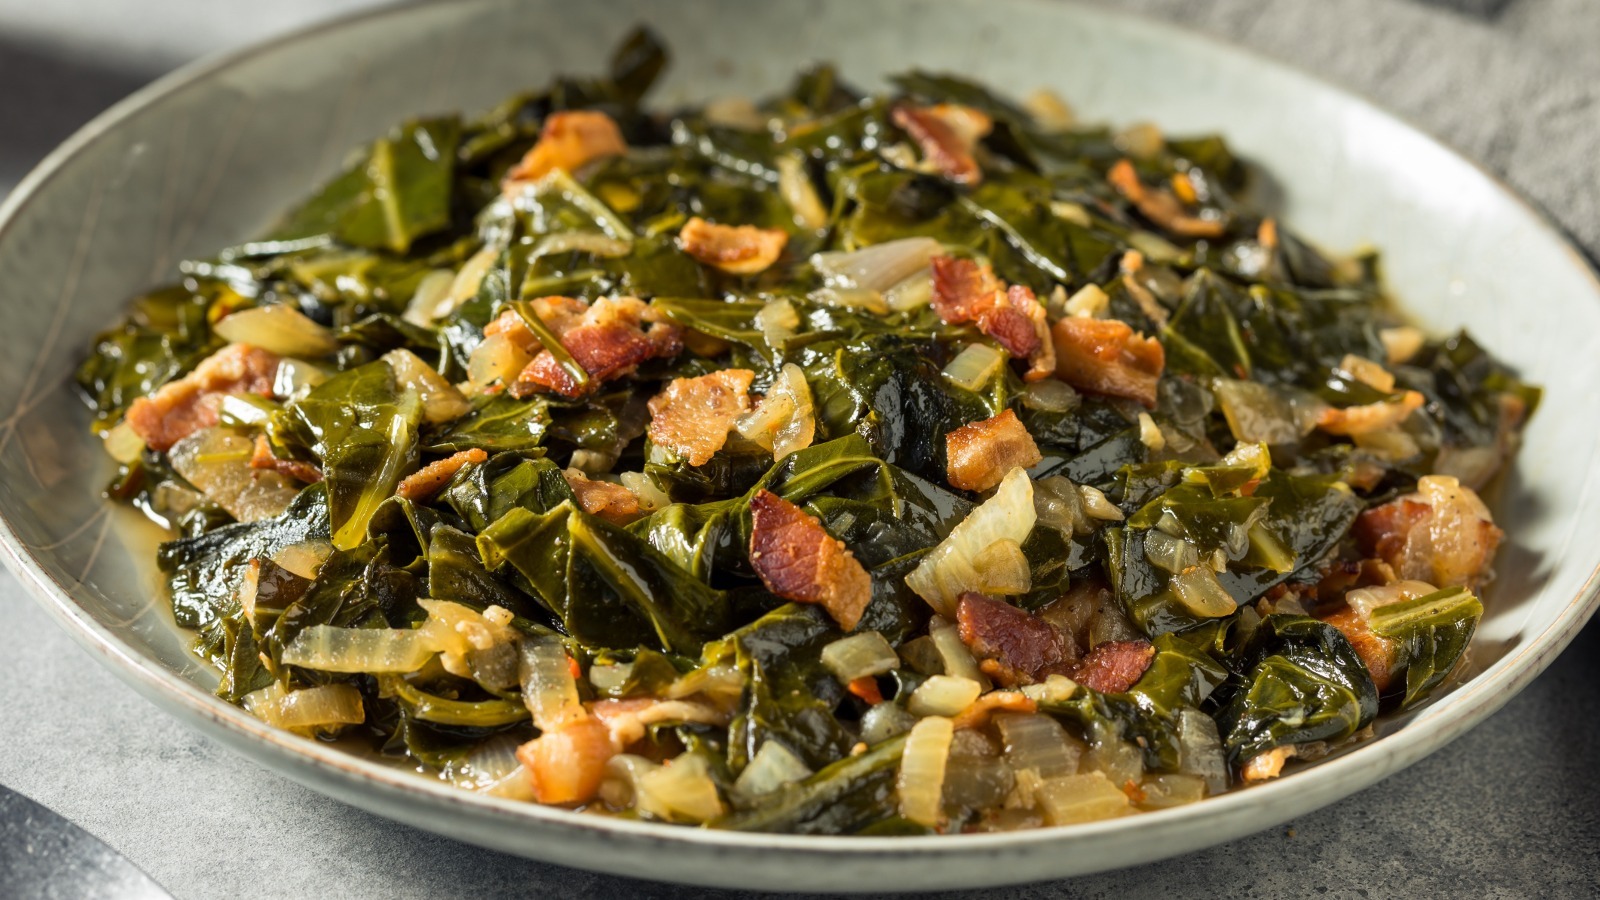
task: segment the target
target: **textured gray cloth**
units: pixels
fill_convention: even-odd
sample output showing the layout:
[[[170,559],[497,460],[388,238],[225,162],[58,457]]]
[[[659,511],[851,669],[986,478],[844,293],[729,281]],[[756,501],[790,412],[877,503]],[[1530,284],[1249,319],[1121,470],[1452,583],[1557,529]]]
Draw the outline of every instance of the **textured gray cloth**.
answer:
[[[609,897],[623,895],[675,898],[734,896],[577,872],[492,853],[371,816],[270,774],[181,726],[126,689],[53,625],[7,573],[0,576],[0,736],[0,781],[56,809],[123,852],[180,897]],[[1592,774],[1600,733],[1600,629],[1591,626],[1551,668],[1500,714],[1409,771],[1283,828],[1166,862],[1100,876],[961,897],[1181,897],[1592,896],[1600,892],[1600,784]],[[1412,120],[1494,171],[1552,214],[1595,256],[1600,249],[1600,55],[1600,2],[1575,0],[1132,0],[1116,4],[1217,35],[1339,82]],[[270,4],[219,4],[205,0],[82,0],[52,4],[29,0],[0,2],[0,191],[81,121],[161,70],[201,51],[249,40],[322,14],[370,3],[285,0]]]

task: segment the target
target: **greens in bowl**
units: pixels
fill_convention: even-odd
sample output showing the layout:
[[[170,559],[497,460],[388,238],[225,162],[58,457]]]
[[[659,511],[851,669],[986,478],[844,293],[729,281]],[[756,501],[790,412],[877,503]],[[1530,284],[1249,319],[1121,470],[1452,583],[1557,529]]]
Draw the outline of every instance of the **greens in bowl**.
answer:
[[[78,376],[121,473],[109,491],[178,533],[158,551],[177,620],[224,675],[218,693],[271,723],[310,735],[358,741],[471,791],[651,820],[744,830],[845,834],[993,831],[1089,821],[1193,802],[1361,739],[1380,712],[1417,705],[1452,676],[1471,639],[1500,532],[1476,492],[1507,464],[1539,395],[1464,334],[1434,340],[1404,321],[1383,291],[1374,255],[1331,260],[1244,203],[1252,175],[1218,138],[1170,139],[1151,126],[1086,128],[1049,94],[1014,103],[962,79],[912,72],[887,96],[862,96],[821,66],[769,101],[725,100],[664,114],[640,106],[666,55],[643,31],[619,48],[607,78],[564,79],[468,122],[453,116],[408,121],[373,144],[262,239],[183,266],[183,281],[137,299],[128,320],[102,335]]]

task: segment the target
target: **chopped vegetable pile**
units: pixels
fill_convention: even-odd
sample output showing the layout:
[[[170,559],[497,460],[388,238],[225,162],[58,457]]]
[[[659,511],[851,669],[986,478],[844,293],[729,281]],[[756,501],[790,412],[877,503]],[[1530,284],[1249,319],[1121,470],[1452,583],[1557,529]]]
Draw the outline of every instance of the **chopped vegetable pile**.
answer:
[[[272,724],[309,735],[358,740],[468,790],[655,821],[773,832],[888,835],[1006,830],[1089,821],[1195,802],[1363,737],[1379,712],[1415,706],[1453,675],[1473,635],[1500,532],[1476,492],[1509,462],[1539,395],[1467,337],[1429,338],[1390,307],[1371,255],[1332,260],[1244,203],[1251,175],[1220,140],[1083,126],[1049,93],[1016,103],[959,78],[911,72],[880,97],[854,92],[826,65],[801,74],[784,94],[658,113],[640,105],[667,58],[651,34],[635,32],[601,78],[564,78],[475,118],[410,120],[374,143],[262,239],[183,266],[182,282],[136,299],[128,319],[103,335],[77,375],[120,472],[109,493],[177,532],[158,552],[177,621],[223,674],[218,693]]]

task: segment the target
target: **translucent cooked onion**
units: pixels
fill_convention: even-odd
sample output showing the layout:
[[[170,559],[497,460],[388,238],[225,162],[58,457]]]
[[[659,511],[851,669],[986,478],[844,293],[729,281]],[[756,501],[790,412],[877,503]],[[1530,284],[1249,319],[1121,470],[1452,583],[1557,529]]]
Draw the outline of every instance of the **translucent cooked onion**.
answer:
[[[797,782],[810,776],[812,772],[797,756],[778,740],[768,738],[761,746],[735,781],[733,790],[744,797],[753,798],[768,794],[787,784]]]
[[[1152,529],[1145,533],[1145,557],[1152,565],[1170,574],[1176,575],[1199,564],[1199,557],[1197,549],[1185,539],[1173,536],[1156,529]]]
[[[983,688],[976,680],[948,675],[933,675],[918,686],[909,699],[907,709],[913,716],[954,716],[964,710],[974,702],[982,692]]]
[[[535,726],[544,731],[552,730],[569,721],[587,715],[581,704],[569,657],[563,644],[555,637],[531,637],[523,640],[520,646],[521,660],[520,675],[523,701],[532,715]]]
[[[968,345],[947,364],[942,371],[943,376],[959,387],[976,392],[982,390],[1004,367],[1007,357],[1003,352],[985,343],[974,343]]]
[[[932,257],[941,251],[941,243],[929,237],[912,237],[887,242],[848,252],[838,251],[814,254],[811,259],[812,266],[824,276],[829,286],[880,292],[886,291],[929,265]]]
[[[907,736],[897,780],[897,788],[902,816],[910,820],[931,827],[938,824],[942,805],[942,792],[949,750],[953,734],[953,726],[950,719],[934,716],[919,720]]]
[[[1031,573],[1028,561],[1020,544],[1016,540],[1002,539],[992,543],[978,553],[973,560],[973,568],[979,580],[975,588],[978,592],[994,596],[1009,596],[1025,593],[1031,586]]]
[[[797,364],[786,363],[756,409],[738,419],[733,427],[741,436],[773,452],[775,460],[781,460],[797,450],[810,446],[815,436],[816,426],[812,395],[803,371]]]
[[[1178,715],[1179,772],[1200,779],[1210,793],[1217,794],[1227,790],[1229,783],[1229,770],[1216,723],[1211,717],[1193,708],[1183,708]]]
[[[631,491],[637,498],[641,512],[650,513],[671,505],[670,496],[658,486],[653,478],[642,472],[623,472],[618,475],[619,482]]]
[[[501,250],[494,246],[487,246],[476,253],[465,262],[455,276],[451,284],[445,301],[432,312],[435,319],[445,316],[464,303],[477,295],[483,280],[499,257]]]
[[[755,316],[755,324],[762,333],[764,341],[773,349],[780,351],[785,347],[787,340],[793,336],[800,325],[801,320],[792,302],[785,299],[769,301]]]
[[[843,309],[860,310],[876,315],[887,314],[889,308],[883,294],[875,290],[846,287],[825,287],[811,292],[808,297],[813,303]]]
[[[918,720],[912,715],[894,702],[883,702],[873,706],[863,714],[860,723],[860,739],[872,746],[889,739],[908,732]]]
[[[1133,812],[1129,798],[1104,773],[1092,772],[1084,775],[1072,775],[1046,780],[1035,793],[1039,808],[1048,824],[1058,826],[1114,818]]]
[[[471,411],[471,405],[465,396],[431,366],[409,350],[397,349],[384,354],[382,358],[389,366],[399,388],[414,390],[421,399],[423,420],[430,424],[439,424],[457,419]]]
[[[1199,801],[1206,796],[1206,784],[1202,779],[1192,776],[1180,774],[1159,774],[1147,777],[1140,786],[1140,792],[1143,796],[1139,803],[1140,808],[1151,809],[1162,809],[1185,805]]]
[[[897,312],[905,312],[926,307],[931,303],[933,294],[933,285],[931,270],[922,270],[899,282],[884,292],[884,299],[890,309]]]
[[[699,823],[716,818],[723,813],[724,807],[705,758],[693,753],[685,753],[658,768],[641,773],[636,780],[636,807],[639,811],[670,822]]]
[[[883,674],[898,668],[900,660],[890,643],[878,631],[864,631],[830,643],[821,649],[821,662],[842,682],[847,683],[859,678]]]
[[[224,317],[215,324],[214,332],[229,342],[251,345],[281,356],[317,358],[330,355],[339,349],[340,345],[330,330],[310,319],[294,307],[280,304],[239,310]]]
[[[145,448],[145,443],[127,422],[122,422],[105,432],[103,439],[103,447],[114,460],[125,465],[137,461],[142,455]]]
[[[1000,806],[1014,787],[1015,778],[1005,760],[993,755],[981,755],[958,752],[960,747],[954,745],[947,767],[942,793],[945,811],[958,814],[970,810],[985,810]],[[957,731],[957,738],[973,731]]]
[[[1171,577],[1171,587],[1181,606],[1193,615],[1205,618],[1216,618],[1229,615],[1237,609],[1237,602],[1219,582],[1214,571],[1209,566],[1194,565]],[[1152,531],[1146,536],[1152,535],[1156,533]]]
[[[290,358],[284,358],[280,362],[274,376],[273,391],[274,396],[287,400],[299,398],[326,381],[330,377],[327,371],[317,365],[301,360]]]
[[[796,221],[806,228],[816,230],[825,227],[828,221],[828,214],[821,201],[805,165],[804,159],[799,153],[786,153],[778,157],[775,162],[779,177],[778,184],[780,194],[793,211]]]
[[[282,663],[327,672],[350,673],[407,673],[416,671],[432,657],[438,648],[431,635],[421,630],[397,629],[344,628],[326,625],[313,625],[299,633],[283,652]]]
[[[303,578],[314,579],[321,566],[333,552],[333,546],[326,541],[312,540],[289,545],[281,549],[271,557],[273,562]]]
[[[1347,592],[1344,599],[1363,621],[1370,619],[1373,611],[1381,607],[1434,593],[1437,589],[1433,585],[1417,580],[1403,580],[1384,585],[1358,589]]]
[[[1314,398],[1296,394],[1256,382],[1217,378],[1212,381],[1212,389],[1234,437],[1238,441],[1276,445],[1293,445],[1314,428],[1321,403]]]
[[[660,764],[644,757],[632,754],[617,754],[607,761],[599,793],[601,798],[612,810],[620,811],[634,808],[637,802],[639,781],[646,775],[661,768]]]
[[[1089,751],[1084,761],[1085,767],[1104,774],[1113,784],[1122,785],[1132,782],[1137,783],[1144,773],[1143,754],[1136,745],[1117,736],[1114,727],[1102,724],[1092,729]]]
[[[1090,517],[1082,495],[1071,481],[1063,476],[1055,475],[1034,482],[1034,503],[1038,523],[1058,530],[1068,535],[1082,536],[1093,532],[1100,524],[1099,520]]]
[[[533,358],[514,342],[507,333],[502,332],[486,337],[470,354],[468,364],[468,382],[476,390],[483,390],[495,384],[510,385]]]
[[[978,555],[997,541],[1008,540],[1020,543],[1026,539],[1036,520],[1032,483],[1023,469],[1017,467],[1005,476],[994,495],[976,508],[952,530],[949,536],[926,555],[918,565],[906,578],[906,584],[942,615],[952,618],[956,601],[963,591],[981,590],[984,580],[973,566]]]
[[[1076,390],[1064,382],[1052,377],[1048,377],[1038,381],[1027,384],[1019,395],[1021,403],[1027,408],[1044,412],[1066,413],[1076,409],[1081,402],[1081,397]]]
[[[980,684],[988,684],[987,679],[982,675],[977,663],[970,650],[960,638],[958,629],[950,623],[941,619],[930,624],[929,637],[937,653],[944,674],[974,681]]]
[[[185,437],[169,449],[168,458],[174,470],[196,488],[240,522],[252,522],[280,515],[299,492],[299,487],[278,473],[254,469],[249,465],[255,442],[249,438],[225,428],[208,428]]]
[[[1076,773],[1084,748],[1081,743],[1070,737],[1056,720],[1046,714],[999,713],[992,717],[1004,747],[1004,757],[1014,772],[1030,770],[1042,778],[1052,778]]]
[[[406,321],[421,327],[431,327],[442,309],[450,301],[451,289],[456,280],[456,273],[446,269],[435,269],[426,274],[420,281],[402,317]]]
[[[277,727],[294,730],[323,728],[347,724],[357,724],[366,720],[361,694],[355,687],[345,684],[317,686],[286,692],[279,683],[252,693],[244,697],[245,708],[259,719]]]
[[[1084,502],[1086,511],[1090,517],[1104,521],[1120,521],[1124,520],[1124,515],[1120,509],[1108,499],[1104,493],[1098,489],[1088,485],[1078,485],[1078,490]]]

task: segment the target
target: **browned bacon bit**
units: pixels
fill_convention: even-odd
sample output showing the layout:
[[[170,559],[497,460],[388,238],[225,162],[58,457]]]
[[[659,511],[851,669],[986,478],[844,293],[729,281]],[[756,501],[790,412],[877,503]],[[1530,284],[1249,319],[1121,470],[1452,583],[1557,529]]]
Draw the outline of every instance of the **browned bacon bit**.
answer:
[[[1474,587],[1488,575],[1490,562],[1503,536],[1477,494],[1450,476],[1425,476],[1419,480],[1418,492],[1365,511],[1358,517],[1352,531],[1362,552],[1388,562],[1397,578],[1422,581],[1442,587],[1463,586]]]
[[[637,519],[640,513],[638,498],[631,490],[620,484],[599,480],[592,480],[579,470],[570,467],[562,473],[574,494],[578,504],[585,512],[599,517],[614,524],[625,525]]]
[[[1032,683],[1063,663],[1067,657],[1063,637],[1053,626],[1031,613],[977,592],[964,592],[959,599],[956,616],[959,636],[980,661],[980,669],[1006,687]]]
[[[533,301],[532,309],[557,337],[574,362],[586,372],[588,381],[580,381],[547,350],[540,350],[510,386],[509,393],[520,399],[546,389],[573,399],[585,395],[601,383],[631,372],[637,365],[651,359],[673,356],[682,351],[682,331],[677,326],[657,321],[646,331],[640,327],[654,312],[636,297],[602,298],[591,304],[565,297],[546,297]],[[514,311],[502,314],[490,327],[532,350],[538,343]]]
[[[626,152],[627,146],[615,122],[604,113],[590,110],[577,110],[552,113],[545,119],[537,142],[506,175],[505,183],[508,189],[518,183],[537,181],[558,167],[572,174],[589,162],[606,157],[620,155]]]
[[[1328,434],[1339,435],[1353,435],[1370,433],[1398,425],[1424,404],[1425,398],[1420,392],[1407,390],[1397,399],[1344,408],[1327,407],[1318,417],[1317,427]]]
[[[777,261],[787,243],[788,233],[778,229],[768,229],[747,225],[732,226],[707,222],[699,217],[692,217],[681,229],[678,236],[678,245],[686,253],[698,261],[734,275],[753,275],[765,270]]]
[[[964,425],[946,434],[947,480],[955,488],[973,491],[985,491],[996,486],[1015,467],[1029,468],[1041,461],[1042,456],[1034,440],[1013,410],[1007,409],[998,416]]]
[[[855,628],[871,598],[872,585],[870,576],[843,543],[829,535],[818,521],[793,504],[766,490],[759,490],[751,502],[752,530],[749,555],[752,566],[768,589],[787,600],[822,605],[846,632]]]
[[[982,181],[982,171],[973,154],[979,141],[991,131],[993,124],[991,117],[977,109],[955,104],[939,104],[927,107],[901,105],[894,108],[891,114],[893,122],[917,142],[927,163],[946,178],[958,184],[975,185]]]
[[[1392,567],[1381,559],[1371,558],[1358,561],[1348,560],[1332,562],[1322,570],[1321,577],[1313,588],[1318,603],[1333,603],[1343,598],[1348,591],[1359,588],[1385,585],[1397,580]]]
[[[257,435],[250,463],[251,469],[270,470],[305,483],[315,483],[322,480],[322,473],[313,465],[300,461],[277,458],[271,448],[270,443],[265,435]]]
[[[1150,664],[1155,652],[1151,643],[1143,640],[1109,641],[1096,645],[1072,670],[1070,677],[1082,685],[1103,693],[1123,693],[1132,688],[1140,679]]]
[[[180,440],[218,422],[220,402],[227,394],[244,393],[270,397],[280,359],[276,354],[243,344],[230,344],[204,360],[190,373],[163,386],[149,396],[136,399],[129,408],[125,419],[129,426],[151,449],[164,452]]]
[[[1018,691],[1008,690],[997,690],[984,694],[954,717],[952,726],[956,729],[978,728],[986,724],[995,712],[1036,713],[1038,708],[1037,702]]]
[[[1132,163],[1123,158],[1111,167],[1106,177],[1113,187],[1136,207],[1143,216],[1170,233],[1189,238],[1217,238],[1223,236],[1225,228],[1221,221],[1201,218],[1189,214],[1177,197],[1163,189],[1146,187],[1140,180]]]
[[[1087,391],[1134,400],[1149,408],[1155,408],[1157,385],[1165,363],[1162,345],[1157,341],[1137,333],[1125,323],[1114,319],[1097,319],[1073,316],[1057,320],[1052,331],[1056,353],[1056,374],[1072,386]]]
[[[1346,608],[1324,617],[1324,621],[1338,629],[1349,641],[1367,668],[1379,693],[1385,692],[1392,683],[1396,649],[1394,642],[1373,632],[1357,610]]]
[[[754,372],[746,369],[725,369],[698,377],[675,379],[647,403],[650,414],[649,437],[652,442],[675,452],[692,466],[704,465],[724,446],[730,429],[738,418],[752,408],[749,392],[754,379]]]
[[[954,324],[976,321],[979,316],[994,300],[994,295],[1005,290],[1005,284],[995,276],[991,267],[971,259],[935,255],[930,260],[932,284],[931,305],[943,321]]]
[[[482,463],[487,459],[487,453],[479,447],[458,452],[448,457],[434,461],[401,481],[396,491],[397,496],[416,502],[431,498],[449,482],[460,469],[469,464]]]
[[[976,323],[980,331],[996,340],[1014,357],[1028,359],[1031,367],[1024,378],[1033,382],[1054,373],[1055,350],[1049,339],[1046,311],[1028,287],[1020,285],[1008,286],[995,276],[990,266],[970,259],[936,256],[931,259],[932,283],[932,305],[943,321],[951,324]]]

